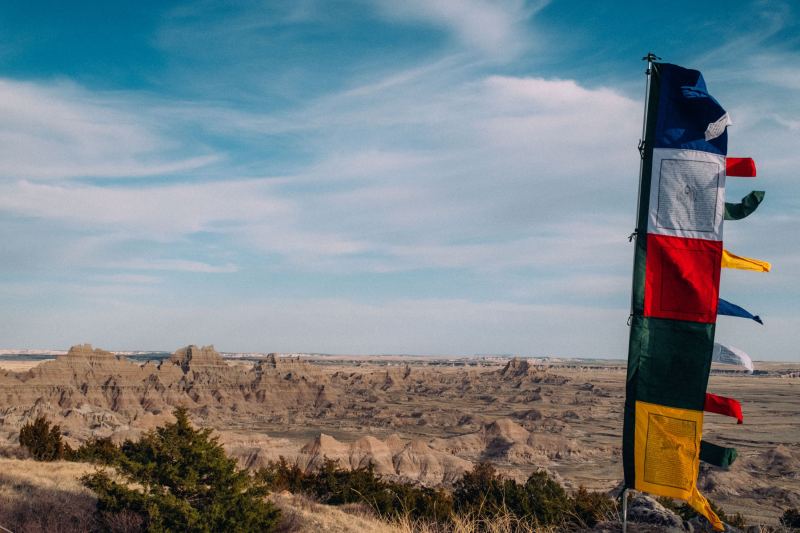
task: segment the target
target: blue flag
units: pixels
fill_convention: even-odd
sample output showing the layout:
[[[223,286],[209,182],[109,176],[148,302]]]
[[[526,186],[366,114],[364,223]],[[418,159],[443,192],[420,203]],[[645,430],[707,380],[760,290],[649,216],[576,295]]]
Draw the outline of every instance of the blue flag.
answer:
[[[727,132],[726,127],[730,122],[728,115],[719,103],[709,94],[702,74],[698,71],[664,63],[659,65],[661,80],[660,88],[662,92],[658,104],[658,117],[655,133],[655,148],[688,149],[723,155],[727,154]]]
[[[746,310],[719,297],[718,310],[717,315],[722,315],[746,318],[751,319],[763,325],[763,323],[760,317],[752,314]]]

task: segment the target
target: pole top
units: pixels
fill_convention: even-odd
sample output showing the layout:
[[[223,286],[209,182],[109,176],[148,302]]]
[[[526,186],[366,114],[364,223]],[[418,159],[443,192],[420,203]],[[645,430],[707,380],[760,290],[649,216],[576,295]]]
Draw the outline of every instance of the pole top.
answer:
[[[651,62],[657,60],[661,60],[662,58],[656,55],[652,52],[648,52],[648,54],[641,59],[645,61]]]

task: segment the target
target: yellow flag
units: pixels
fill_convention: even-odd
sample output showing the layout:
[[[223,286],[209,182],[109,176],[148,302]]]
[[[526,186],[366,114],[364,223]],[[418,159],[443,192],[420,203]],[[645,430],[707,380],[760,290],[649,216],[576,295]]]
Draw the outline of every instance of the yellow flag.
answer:
[[[721,264],[722,268],[730,268],[763,272],[769,272],[771,269],[771,264],[768,262],[755,259],[735,255],[726,250],[723,250]]]
[[[698,512],[707,518],[715,530],[724,531],[724,525],[696,487],[700,464],[699,456],[703,422],[703,412],[636,401],[634,459],[636,467],[635,472],[635,489],[662,496],[685,500]]]

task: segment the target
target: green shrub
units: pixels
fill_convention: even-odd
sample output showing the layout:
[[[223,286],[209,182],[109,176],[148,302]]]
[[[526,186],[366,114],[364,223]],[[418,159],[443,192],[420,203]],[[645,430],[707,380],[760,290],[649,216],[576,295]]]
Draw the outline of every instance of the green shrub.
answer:
[[[191,426],[185,409],[180,408],[175,411],[176,422],[147,433],[137,442],[127,441],[123,444],[115,464],[116,476],[104,471],[97,471],[82,478],[83,483],[97,494],[98,519],[106,522],[118,513],[134,513],[142,518],[145,528],[150,531],[176,531],[197,532],[228,531],[232,532],[269,531],[275,528],[280,512],[265,499],[267,487],[236,466],[236,461],[228,457],[209,429],[196,430]]]
[[[615,501],[605,493],[587,491],[584,487],[580,487],[571,497],[572,503],[572,511],[574,518],[586,527],[594,527],[598,522],[612,518],[616,512],[617,508]]]
[[[287,491],[294,493],[301,493],[306,492],[307,476],[304,470],[300,469],[296,464],[289,464],[282,455],[278,461],[270,461],[267,465],[256,472],[256,477],[264,483],[272,492]]]
[[[55,425],[51,426],[44,416],[36,417],[34,422],[25,424],[20,430],[19,439],[20,445],[27,450],[36,461],[53,461],[62,459],[69,448],[63,443],[59,426]]]
[[[522,485],[511,479],[503,479],[490,464],[483,463],[475,466],[471,472],[467,472],[455,485],[454,496],[454,508],[457,513],[472,516],[480,520],[485,520],[510,513],[522,521],[541,526],[562,524],[572,519],[573,503],[563,488],[543,471],[533,473]]]
[[[455,483],[453,497],[455,511],[462,514],[470,514],[480,519],[485,518],[490,518],[505,509],[505,493],[503,480],[490,463],[478,463],[471,472],[467,472]]]
[[[351,470],[346,470],[339,467],[338,462],[326,458],[323,464],[315,474],[307,478],[305,491],[311,494],[321,502],[333,505],[338,505],[363,501],[376,507],[383,508],[386,497],[386,485],[374,472],[374,466],[371,462],[368,466]]]
[[[256,474],[273,491],[284,490],[305,494],[324,504],[337,505],[352,503],[363,503],[370,507],[377,515],[388,518],[408,517],[412,519],[441,522],[448,520],[452,511],[452,501],[447,491],[385,480],[375,473],[373,464],[351,470],[342,469],[337,462],[326,458],[318,469],[308,472],[301,469],[296,465],[289,465],[282,456],[278,462],[271,462]]]
[[[463,516],[471,516],[479,522],[489,522],[494,518],[511,516],[526,527],[554,526],[572,529],[590,527],[612,514],[616,508],[614,501],[605,493],[591,492],[582,487],[570,496],[557,481],[553,480],[544,470],[531,474],[524,484],[519,484],[515,480],[505,479],[489,464],[477,464],[472,471],[466,473],[456,484],[454,490],[454,511]]]
[[[416,520],[440,523],[446,523],[451,519],[453,511],[452,495],[445,490],[426,487],[420,487],[408,484],[391,483],[388,488],[391,494],[391,507],[397,516],[407,516]],[[382,513],[385,515],[390,513]]]
[[[517,492],[521,497],[518,505],[512,508],[513,512],[522,518],[532,518],[537,523],[543,525],[559,524],[571,520],[572,501],[559,483],[554,480],[544,471],[532,473],[525,484]]]
[[[257,475],[272,491],[286,490],[307,495],[324,504],[339,505],[350,503],[364,503],[385,519],[410,519],[417,522],[438,524],[447,530],[466,517],[478,527],[488,527],[494,520],[510,518],[522,527],[531,529],[541,526],[568,526],[573,529],[593,526],[616,510],[614,501],[606,495],[581,489],[571,496],[545,472],[536,472],[523,484],[504,478],[488,463],[478,464],[455,484],[453,492],[386,480],[376,474],[372,465],[350,470],[340,468],[337,461],[326,459],[317,470],[306,471],[282,458],[259,470]]]
[[[93,438],[88,440],[75,450],[68,454],[65,458],[78,462],[87,462],[106,465],[112,465],[121,459],[122,453],[119,447],[109,438]]]
[[[791,528],[800,528],[800,512],[797,508],[792,508],[786,510],[783,514],[780,520],[781,524],[786,527]]]

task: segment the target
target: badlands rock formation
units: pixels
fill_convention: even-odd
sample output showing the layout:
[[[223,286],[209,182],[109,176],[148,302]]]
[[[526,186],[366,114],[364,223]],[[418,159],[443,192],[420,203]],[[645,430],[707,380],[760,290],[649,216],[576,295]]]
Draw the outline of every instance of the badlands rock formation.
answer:
[[[348,359],[319,358],[315,365],[302,358],[271,355],[256,362],[227,362],[211,347],[183,347],[166,360],[141,364],[85,344],[25,372],[0,371],[0,448],[16,446],[20,426],[41,414],[60,426],[72,446],[92,436],[109,436],[118,441],[134,437],[171,419],[174,407],[187,407],[195,424],[216,429],[225,448],[245,466],[256,468],[281,456],[305,468],[320,464],[327,457],[349,468],[373,463],[380,474],[431,485],[451,483],[478,461],[490,460],[505,474],[521,479],[540,467],[559,475],[568,487],[583,485],[596,490],[611,489],[621,480],[620,437],[625,371],[621,364],[559,362],[546,364],[523,359],[504,360]],[[783,368],[764,376],[711,375],[710,391],[742,400],[745,411],[745,428],[725,418],[709,414],[704,425],[709,440],[736,445],[742,456],[729,472],[703,467],[699,487],[716,502],[763,522],[773,521],[787,507],[800,506],[800,426],[796,423],[800,402],[796,380]]]
[[[542,391],[542,384],[561,385],[569,380],[514,359],[503,368],[487,372],[464,370],[444,372],[406,365],[362,371],[321,369],[296,358],[279,358],[273,354],[254,364],[229,364],[211,347],[186,346],[162,362],[140,364],[86,344],[72,347],[69,352],[24,373],[0,373],[0,435],[13,444],[23,424],[42,414],[60,425],[65,436],[75,445],[92,436],[109,436],[118,441],[134,437],[170,419],[172,410],[179,405],[188,408],[196,423],[220,430],[226,447],[245,464],[254,468],[282,455],[310,468],[321,463],[325,457],[339,460],[343,466],[356,467],[374,463],[380,473],[427,484],[452,483],[476,461],[493,460],[522,476],[512,465],[547,466],[580,450],[570,439],[562,435],[563,424],[552,422],[546,430],[533,433],[524,427],[548,424],[537,411],[530,409],[519,414],[519,423],[508,418],[491,416],[492,407],[507,391],[515,402],[536,402],[551,391]],[[327,426],[340,429],[372,428],[386,437],[367,435],[344,443],[323,432]],[[290,434],[305,430],[306,438],[282,438],[274,433]],[[308,429],[316,427],[322,431],[308,435]],[[393,427],[403,435],[388,433]],[[291,446],[301,440],[307,444]]]
[[[9,438],[26,422],[41,414],[62,425],[65,435],[80,440],[93,436],[127,437],[133,432],[149,429],[169,419],[173,407],[184,406],[209,422],[218,422],[232,413],[237,418],[264,412],[263,405],[269,396],[269,412],[280,412],[293,406],[313,403],[319,394],[319,388],[307,379],[294,378],[291,372],[306,366],[297,362],[287,363],[288,372],[263,362],[251,367],[229,366],[211,346],[201,348],[190,346],[177,351],[169,359],[157,364],[151,361],[142,365],[88,345],[73,346],[67,354],[39,365],[24,373],[0,372],[0,425]]]

